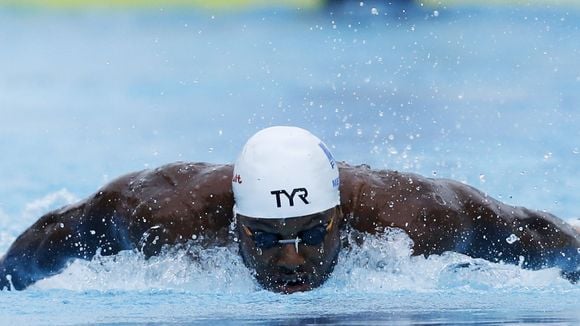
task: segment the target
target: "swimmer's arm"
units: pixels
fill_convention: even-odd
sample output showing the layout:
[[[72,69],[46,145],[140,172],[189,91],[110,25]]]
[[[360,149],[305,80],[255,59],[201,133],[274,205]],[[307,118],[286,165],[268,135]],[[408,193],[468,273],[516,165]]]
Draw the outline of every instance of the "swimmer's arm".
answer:
[[[98,251],[101,255],[113,255],[122,250],[138,249],[147,257],[159,254],[165,245],[175,245],[196,238],[203,238],[212,244],[223,244],[229,240],[228,228],[232,218],[233,197],[231,191],[232,167],[206,164],[180,164],[176,163],[153,170],[129,174],[114,181],[84,201],[47,214],[20,235],[0,260],[0,290],[4,288],[23,289],[41,279],[60,273],[73,258],[92,259]],[[12,287],[6,277],[11,278]]]
[[[69,259],[78,255],[78,250],[74,250],[72,241],[69,241],[69,235],[74,234],[74,224],[63,216],[52,213],[42,217],[16,239],[7,252],[0,260],[0,288],[21,290],[38,280],[57,273],[65,266]]]
[[[21,290],[41,279],[57,274],[63,270],[73,258],[89,259],[93,257],[99,249],[102,255],[114,254],[124,249],[129,249],[130,245],[126,239],[126,229],[121,224],[122,220],[116,217],[113,210],[109,209],[108,203],[111,201],[100,193],[84,201],[49,213],[43,216],[17,238],[0,261],[0,290],[5,289]]]
[[[580,239],[578,233],[568,224],[550,214],[504,204],[467,185],[449,180],[435,180],[412,174],[405,174],[392,171],[373,171],[366,167],[353,167],[342,165],[341,176],[345,186],[341,191],[342,206],[346,216],[345,222],[354,229],[368,233],[382,232],[386,226],[405,230],[414,243],[413,250],[415,255],[441,254],[446,251],[453,251],[492,261],[500,261],[522,265],[527,268],[560,267],[569,279],[577,278],[580,261]]]

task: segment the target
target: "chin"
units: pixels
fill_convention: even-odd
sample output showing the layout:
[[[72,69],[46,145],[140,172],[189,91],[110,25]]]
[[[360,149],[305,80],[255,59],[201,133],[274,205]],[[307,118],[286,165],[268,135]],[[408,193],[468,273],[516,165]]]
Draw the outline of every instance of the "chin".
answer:
[[[315,280],[317,281],[310,280],[306,280],[298,278],[299,279],[272,281],[265,283],[260,282],[262,286],[268,290],[279,293],[286,294],[290,294],[298,292],[305,292],[310,291],[320,286],[324,283],[324,280]]]
[[[278,287],[278,291],[275,291],[285,294],[290,294],[298,292],[304,292],[312,290],[313,288],[310,284],[304,283],[288,283],[290,284],[279,285]]]
[[[300,292],[306,292],[311,290],[317,287],[307,282],[302,282],[298,281],[296,282],[282,282],[271,284],[265,285],[264,287],[269,290],[273,292],[285,294],[290,294]]]

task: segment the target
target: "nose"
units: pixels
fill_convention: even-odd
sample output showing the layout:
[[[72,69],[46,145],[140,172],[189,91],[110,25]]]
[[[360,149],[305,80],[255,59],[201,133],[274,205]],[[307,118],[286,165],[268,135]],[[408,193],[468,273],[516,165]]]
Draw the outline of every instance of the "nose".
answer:
[[[277,263],[278,266],[286,270],[294,272],[301,266],[305,263],[304,257],[297,252],[294,244],[284,244],[281,249],[281,253]]]

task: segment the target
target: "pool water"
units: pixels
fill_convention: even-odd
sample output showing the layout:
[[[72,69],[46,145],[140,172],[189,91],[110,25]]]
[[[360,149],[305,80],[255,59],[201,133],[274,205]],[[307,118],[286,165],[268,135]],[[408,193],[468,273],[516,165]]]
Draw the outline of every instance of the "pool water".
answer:
[[[358,3],[319,11],[268,9],[238,11],[154,10],[74,10],[0,9],[0,254],[4,253],[15,238],[43,213],[85,197],[121,174],[176,161],[232,162],[245,140],[257,130],[274,124],[291,124],[307,128],[326,141],[338,160],[460,180],[508,203],[551,212],[571,222],[578,221],[580,184],[580,10],[563,7],[502,7],[406,8]],[[448,324],[479,323],[580,324],[580,287],[563,280],[556,269],[529,271],[516,266],[495,264],[452,253],[427,258],[410,256],[410,239],[395,230],[342,252],[333,276],[319,290],[282,296],[260,289],[241,261],[235,246],[205,251],[190,248],[146,260],[137,253],[126,252],[114,257],[97,257],[91,261],[76,261],[61,274],[39,282],[24,292],[0,292],[1,324],[183,324],[210,323],[295,324],[322,323],[359,324]],[[187,259],[192,250],[201,260]]]

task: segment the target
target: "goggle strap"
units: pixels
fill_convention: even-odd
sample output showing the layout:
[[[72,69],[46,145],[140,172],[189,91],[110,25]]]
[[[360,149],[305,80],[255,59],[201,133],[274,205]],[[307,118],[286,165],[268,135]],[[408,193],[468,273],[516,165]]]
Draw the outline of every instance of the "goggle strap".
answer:
[[[242,227],[246,235],[250,237],[253,236],[253,232],[246,226],[243,225]]]
[[[330,231],[330,230],[332,227],[334,221],[334,217],[332,217],[331,220],[327,226],[326,229],[327,232]]]

